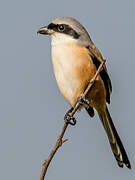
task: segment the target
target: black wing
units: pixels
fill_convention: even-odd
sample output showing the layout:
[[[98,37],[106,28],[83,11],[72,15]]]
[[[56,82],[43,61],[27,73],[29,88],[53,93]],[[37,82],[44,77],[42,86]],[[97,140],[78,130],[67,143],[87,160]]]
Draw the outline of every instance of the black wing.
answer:
[[[100,75],[104,83],[106,91],[106,100],[110,105],[110,97],[112,90],[111,80],[110,79],[105,66],[104,66],[100,73]],[[98,70],[98,66],[99,67],[101,63],[93,53],[94,52],[91,52],[89,47],[86,48],[88,49],[90,53],[89,53],[93,62],[93,63],[96,67]],[[99,54],[99,49],[98,52]],[[96,49],[97,51],[97,48]]]

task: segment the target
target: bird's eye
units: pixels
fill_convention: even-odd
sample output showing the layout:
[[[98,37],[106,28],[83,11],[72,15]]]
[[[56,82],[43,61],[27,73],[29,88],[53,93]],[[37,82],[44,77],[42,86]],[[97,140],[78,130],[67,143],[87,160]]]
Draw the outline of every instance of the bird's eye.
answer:
[[[58,28],[59,31],[64,31],[65,28],[64,25],[59,25]]]

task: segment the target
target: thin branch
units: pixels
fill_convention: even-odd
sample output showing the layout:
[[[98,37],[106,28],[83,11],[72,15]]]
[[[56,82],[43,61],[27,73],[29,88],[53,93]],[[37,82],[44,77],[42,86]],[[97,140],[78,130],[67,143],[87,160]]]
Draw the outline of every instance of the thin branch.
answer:
[[[64,123],[64,125],[60,134],[56,142],[56,143],[47,159],[44,161],[40,177],[40,180],[44,180],[47,170],[52,159],[57,151],[62,145],[64,143],[69,139],[62,140],[62,139],[69,124],[68,123]],[[100,72],[106,61],[107,60],[103,60],[102,58],[102,61],[93,78],[93,80],[92,78],[88,86],[82,96],[84,99],[86,95],[91,88]],[[78,109],[80,105],[80,102],[77,102],[75,106],[70,114],[73,117],[76,112]]]

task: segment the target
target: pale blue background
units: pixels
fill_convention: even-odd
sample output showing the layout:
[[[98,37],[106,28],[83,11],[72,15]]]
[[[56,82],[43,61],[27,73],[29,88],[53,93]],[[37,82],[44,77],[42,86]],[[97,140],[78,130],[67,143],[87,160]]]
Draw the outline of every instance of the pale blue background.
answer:
[[[126,168],[120,169],[117,165],[110,148],[105,134],[97,115],[91,120],[84,110],[76,115],[78,122],[76,127],[69,127],[64,138],[70,138],[57,153],[50,166],[47,173],[46,179],[51,180],[53,179],[58,180],[62,179],[67,180],[72,179],[83,180],[97,179],[108,180],[135,180],[135,119],[134,115],[135,111],[135,80],[135,4],[135,0],[115,0],[111,1],[105,0],[88,0],[76,1],[70,0],[66,1],[62,0],[57,1],[51,0],[1,0],[0,3],[0,103],[0,179],[3,180],[11,179],[16,180],[38,180],[40,174],[42,162],[48,155],[63,125],[63,117],[69,106],[60,93],[56,84],[52,69],[50,45],[50,41],[48,37],[42,36],[37,36],[36,32],[41,26],[46,25],[54,18],[62,16],[71,16],[79,20],[87,29],[96,45],[101,51],[104,57],[107,58],[107,65],[113,86],[113,92],[109,108],[118,131],[129,156],[132,166],[132,171]]]

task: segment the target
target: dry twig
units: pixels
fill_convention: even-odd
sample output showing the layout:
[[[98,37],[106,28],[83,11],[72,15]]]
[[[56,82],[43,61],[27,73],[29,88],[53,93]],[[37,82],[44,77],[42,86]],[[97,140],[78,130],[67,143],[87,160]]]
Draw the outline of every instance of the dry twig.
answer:
[[[61,132],[56,142],[56,143],[47,159],[44,161],[40,177],[40,180],[44,180],[48,167],[52,159],[57,151],[62,145],[62,144],[68,140],[69,139],[62,140],[66,130],[69,124],[65,122]],[[95,74],[93,78],[90,82],[88,86],[82,96],[82,98],[85,98],[86,95],[91,88],[95,81],[97,77],[105,63],[106,60],[103,60],[102,58],[102,62],[100,61],[101,63]],[[80,104],[80,102],[78,101],[72,111],[71,113],[70,111],[70,116],[73,117],[76,112],[79,108]]]

